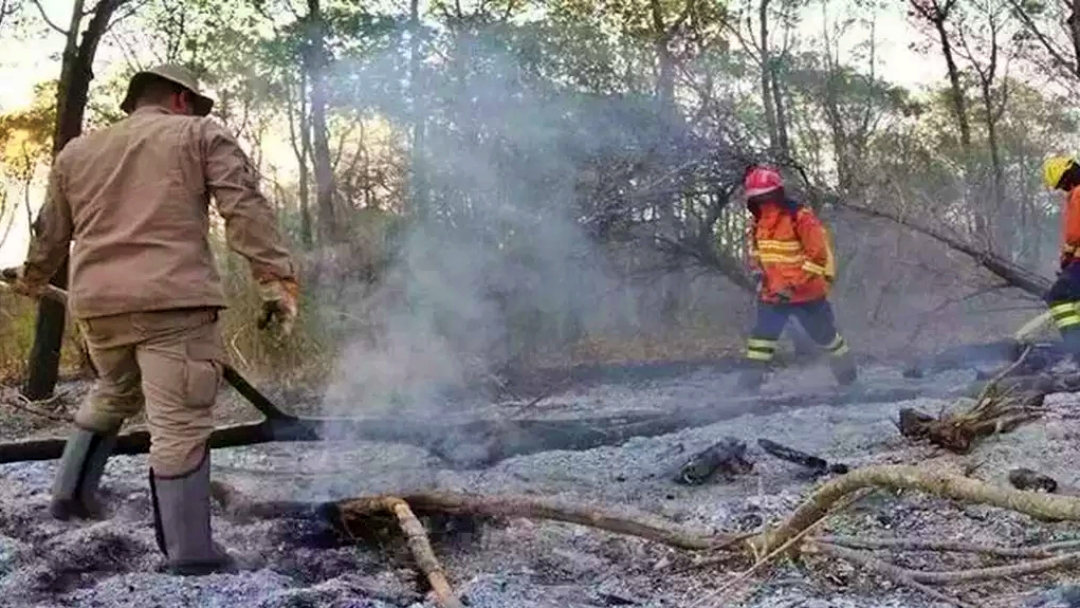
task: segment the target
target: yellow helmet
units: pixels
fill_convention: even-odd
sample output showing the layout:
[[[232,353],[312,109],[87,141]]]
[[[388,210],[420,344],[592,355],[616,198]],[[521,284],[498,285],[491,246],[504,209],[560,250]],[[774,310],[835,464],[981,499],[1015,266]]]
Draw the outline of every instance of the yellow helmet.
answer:
[[[1049,189],[1056,189],[1063,176],[1066,172],[1076,161],[1071,157],[1063,156],[1053,156],[1044,161],[1042,169],[1044,185]]]

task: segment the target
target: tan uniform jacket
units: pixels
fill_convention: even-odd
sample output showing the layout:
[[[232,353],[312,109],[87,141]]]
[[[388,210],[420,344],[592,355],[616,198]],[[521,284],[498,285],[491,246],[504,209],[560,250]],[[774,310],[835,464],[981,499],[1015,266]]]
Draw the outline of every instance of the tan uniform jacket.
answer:
[[[25,268],[27,282],[44,282],[57,271],[72,241],[68,300],[75,318],[191,307],[225,307],[225,301],[209,244],[209,200],[212,195],[224,220],[228,246],[248,259],[255,280],[295,279],[293,263],[279,233],[272,207],[259,191],[257,173],[231,133],[213,119],[170,114],[162,108],[141,108],[114,126],[72,140],[57,157],[50,172],[46,201],[38,220],[38,229],[30,245]]]

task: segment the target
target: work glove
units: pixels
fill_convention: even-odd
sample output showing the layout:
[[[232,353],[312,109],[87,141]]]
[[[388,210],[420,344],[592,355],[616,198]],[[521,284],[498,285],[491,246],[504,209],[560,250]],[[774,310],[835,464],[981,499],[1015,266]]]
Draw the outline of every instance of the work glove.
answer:
[[[45,291],[46,287],[46,283],[36,283],[28,282],[25,278],[25,266],[18,266],[20,267],[3,269],[0,273],[0,277],[11,286],[12,291],[16,294],[35,299],[41,298]]]
[[[260,283],[258,289],[262,305],[262,314],[257,324],[259,329],[265,329],[276,318],[283,334],[288,335],[291,331],[298,313],[298,302],[299,288],[296,282],[288,279],[282,280],[275,279]]]
[[[789,304],[793,296],[793,290],[790,286],[780,289],[777,293],[777,298],[781,304]]]

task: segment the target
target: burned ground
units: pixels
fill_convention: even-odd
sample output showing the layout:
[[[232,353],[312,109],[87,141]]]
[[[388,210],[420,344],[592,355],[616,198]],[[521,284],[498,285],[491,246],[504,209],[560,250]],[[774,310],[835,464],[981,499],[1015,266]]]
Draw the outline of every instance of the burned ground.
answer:
[[[979,374],[970,368],[905,379],[902,367],[867,366],[861,388],[910,387],[928,396],[912,400],[879,402],[842,399],[821,365],[796,369],[768,384],[764,395],[807,394],[803,402],[759,413],[751,404],[716,424],[579,451],[549,451],[511,457],[485,467],[465,468],[447,463],[421,446],[348,440],[319,443],[279,443],[214,451],[213,475],[251,499],[320,501],[364,495],[434,491],[530,495],[594,504],[664,519],[703,533],[751,531],[788,513],[815,483],[806,470],[768,455],[756,442],[763,437],[853,467],[887,463],[912,463],[939,471],[975,470],[971,476],[1004,486],[1009,470],[1022,465],[1055,478],[1065,494],[1078,484],[1080,423],[1073,419],[1074,396],[1050,395],[1044,419],[983,441],[970,455],[960,456],[901,438],[893,422],[905,406],[935,413]],[[3,464],[0,491],[0,598],[10,607],[87,606],[138,608],[157,606],[357,607],[432,606],[423,581],[391,522],[368,538],[349,538],[331,525],[312,518],[246,518],[218,510],[215,526],[217,538],[240,556],[250,571],[187,580],[158,574],[143,456],[118,456],[110,461],[103,483],[113,517],[98,523],[55,522],[46,513],[54,461]],[[462,518],[427,522],[435,549],[456,589],[472,608],[629,606],[868,607],[926,608],[942,605],[843,563],[812,555],[781,563],[722,596],[716,591],[749,564],[734,562],[695,568],[689,552],[579,526],[511,518],[477,522]],[[1078,537],[1073,524],[1040,522],[1011,512],[907,493],[878,491],[829,520],[822,533],[950,539],[1012,545],[1029,545]],[[533,405],[530,415],[558,419],[595,414],[727,402],[735,377],[723,368],[701,366],[672,373],[609,375],[571,386]],[[1077,606],[1065,571],[954,587],[951,591],[968,602],[988,606]],[[752,472],[696,486],[676,484],[672,477],[688,456],[730,435],[746,442]],[[902,567],[944,569],[996,564],[993,558],[969,556],[911,553],[897,559]],[[476,403],[479,416],[509,416],[512,404]]]

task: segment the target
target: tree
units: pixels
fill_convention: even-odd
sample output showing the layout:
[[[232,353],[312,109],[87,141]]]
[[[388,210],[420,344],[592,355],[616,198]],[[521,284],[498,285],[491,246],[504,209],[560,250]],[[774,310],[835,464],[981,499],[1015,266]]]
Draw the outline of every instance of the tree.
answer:
[[[22,206],[30,222],[33,212],[30,197],[31,188],[38,171],[51,155],[52,135],[56,123],[55,82],[36,84],[33,100],[29,108],[0,116],[0,157],[5,174],[16,181],[22,188]],[[9,205],[8,193],[5,188],[3,199],[4,205],[0,209],[0,218],[8,218],[0,239],[0,244],[8,237],[16,216],[18,205]]]
[[[56,118],[51,151],[54,157],[68,142],[81,134],[83,118],[87,106],[90,83],[93,77],[92,64],[100,41],[113,19],[124,17],[116,13],[128,0],[101,0],[89,11],[84,10],[84,0],[75,0],[68,28],[61,28],[52,22],[42,6],[35,1],[42,17],[49,26],[64,35],[66,40],[61,63],[61,71],[56,94]],[[65,307],[51,299],[43,299],[39,305],[33,345],[28,366],[29,373],[22,390],[26,397],[33,400],[46,398],[53,393],[58,376],[60,355],[65,319]],[[50,283],[62,288],[66,287],[68,267],[66,260]],[[79,37],[86,17],[85,29]]]

